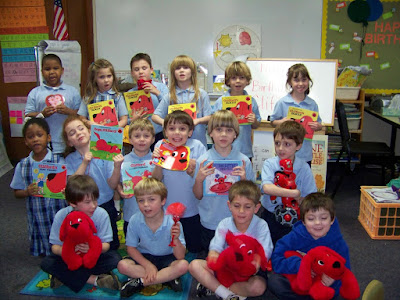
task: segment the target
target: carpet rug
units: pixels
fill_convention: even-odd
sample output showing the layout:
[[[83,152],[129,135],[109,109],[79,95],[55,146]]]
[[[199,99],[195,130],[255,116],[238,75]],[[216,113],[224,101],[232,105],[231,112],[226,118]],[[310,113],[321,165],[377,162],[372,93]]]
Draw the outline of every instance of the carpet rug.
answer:
[[[42,296],[87,299],[120,299],[120,292],[114,290],[97,288],[92,285],[86,284],[82,290],[78,293],[75,293],[66,286],[62,286],[56,289],[50,288],[50,278],[49,274],[42,271],[39,272],[20,292],[20,294]],[[128,299],[132,299],[165,300],[170,299],[187,300],[191,286],[192,279],[191,274],[187,273],[181,277],[183,289],[183,292],[175,292],[168,288],[163,286],[161,290],[156,294],[152,296],[146,296],[139,293],[132,296]],[[123,282],[127,280],[127,276],[120,274],[115,268],[114,272],[119,278],[120,282]],[[192,253],[188,253],[185,258],[189,262],[193,260],[196,255]]]

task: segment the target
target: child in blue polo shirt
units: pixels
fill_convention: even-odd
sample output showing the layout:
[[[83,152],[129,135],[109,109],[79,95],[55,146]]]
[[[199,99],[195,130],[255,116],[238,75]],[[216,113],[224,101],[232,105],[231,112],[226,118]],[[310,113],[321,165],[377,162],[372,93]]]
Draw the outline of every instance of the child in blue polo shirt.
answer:
[[[231,175],[238,175],[242,179],[254,180],[254,174],[251,163],[248,157],[240,152],[232,144],[239,135],[239,124],[234,114],[228,110],[220,110],[213,114],[208,124],[208,132],[214,143],[213,147],[204,154],[200,156],[196,163],[195,180],[193,191],[197,199],[201,200],[199,206],[200,221],[202,226],[201,230],[201,238],[203,250],[208,251],[208,247],[211,240],[214,236],[218,223],[223,219],[231,215],[227,203],[228,199],[228,195],[203,196],[203,184],[206,177],[215,173],[215,169],[212,165],[214,160],[238,160],[243,162],[242,166],[235,167]],[[209,163],[205,164],[206,160]]]
[[[250,68],[244,63],[236,60],[228,65],[225,71],[225,85],[231,88],[225,94],[218,98],[214,105],[214,112],[222,109],[222,97],[235,96],[248,95],[244,89],[250,82],[252,78]],[[247,121],[251,124],[247,125],[240,125],[240,134],[235,140],[233,144],[239,151],[251,159],[253,157],[252,144],[252,129],[258,128],[261,120],[257,102],[253,97],[252,100],[252,113],[246,116]]]
[[[129,222],[126,239],[127,251],[130,258],[121,260],[118,265],[119,272],[131,278],[121,286],[121,297],[129,297],[138,292],[145,286],[154,284],[165,283],[175,291],[183,291],[179,277],[186,273],[188,268],[188,262],[184,259],[186,250],[182,227],[180,223],[175,224],[171,215],[166,215],[163,208],[166,202],[167,194],[167,189],[163,183],[154,178],[145,178],[134,187],[134,192],[140,211],[132,216]],[[169,246],[172,236],[175,246]]]

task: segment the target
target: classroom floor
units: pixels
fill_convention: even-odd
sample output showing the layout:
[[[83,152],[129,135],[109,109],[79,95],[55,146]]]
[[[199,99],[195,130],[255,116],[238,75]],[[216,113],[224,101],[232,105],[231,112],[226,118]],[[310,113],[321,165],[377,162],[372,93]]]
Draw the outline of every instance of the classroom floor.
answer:
[[[385,299],[391,300],[400,299],[400,287],[398,283],[398,268],[400,264],[400,241],[380,240],[372,240],[363,228],[357,219],[359,208],[360,193],[359,185],[379,185],[379,170],[364,168],[354,176],[346,176],[335,198],[337,213],[342,232],[349,246],[352,269],[358,279],[362,292],[372,279],[377,279],[383,282],[385,290]],[[13,174],[13,170],[0,178],[0,189],[4,193],[0,202],[0,288],[0,299],[62,299],[64,298],[42,297],[20,295],[19,291],[38,273],[41,258],[30,256],[27,235],[25,201],[14,197],[13,192],[9,187]],[[194,279],[189,299],[196,299],[195,288],[197,283]],[[264,296],[256,299],[277,299],[267,292]],[[327,193],[331,192],[332,182],[328,183]],[[214,296],[201,299],[216,300]],[[331,165],[327,170],[331,172]]]

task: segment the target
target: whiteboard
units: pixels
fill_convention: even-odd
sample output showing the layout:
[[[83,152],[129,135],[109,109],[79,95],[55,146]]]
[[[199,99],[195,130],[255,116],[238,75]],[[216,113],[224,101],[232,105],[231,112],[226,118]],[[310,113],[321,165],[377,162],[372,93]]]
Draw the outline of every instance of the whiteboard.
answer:
[[[184,54],[188,55],[196,61],[207,64],[209,68],[208,85],[207,91],[212,92],[212,75],[224,74],[224,70],[214,69],[213,44],[218,34],[222,29],[232,25],[261,25],[261,57],[311,58],[320,59],[321,44],[322,0],[254,0],[250,1],[236,0],[188,0],[151,1],[137,0],[94,0],[95,57],[108,59],[114,66],[115,70],[130,70],[129,60],[138,52],[145,52],[151,56],[154,68],[165,74],[168,70],[168,65],[177,55]]]
[[[268,116],[272,114],[275,103],[289,92],[286,87],[287,71],[293,64],[302,63],[306,66],[313,82],[309,96],[318,103],[319,112],[323,125],[329,126],[333,126],[336,94],[337,64],[337,60],[333,59],[328,60],[310,59],[271,59],[267,58],[253,59],[250,58],[247,62],[252,74],[252,80],[245,90],[255,98],[259,107],[262,120],[267,120]]]

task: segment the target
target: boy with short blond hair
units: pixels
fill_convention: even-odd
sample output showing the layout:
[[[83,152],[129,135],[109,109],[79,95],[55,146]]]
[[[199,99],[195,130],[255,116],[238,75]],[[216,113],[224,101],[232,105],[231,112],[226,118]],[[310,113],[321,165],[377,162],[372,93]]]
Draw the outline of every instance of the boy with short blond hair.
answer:
[[[165,283],[175,291],[183,291],[179,277],[186,273],[188,268],[188,262],[184,259],[186,250],[182,227],[180,223],[175,224],[171,215],[166,215],[163,208],[165,204],[167,195],[167,189],[163,183],[154,178],[145,178],[137,184],[134,191],[140,211],[132,216],[129,222],[126,239],[127,251],[130,258],[121,260],[118,265],[118,269],[121,274],[127,275],[130,279],[121,286],[121,297],[129,297],[142,290],[144,286],[156,284]],[[173,236],[174,247],[168,246]]]
[[[330,197],[322,193],[317,192],[310,194],[304,198],[300,206],[301,222],[295,223],[291,232],[280,239],[277,243],[271,258],[273,269],[275,273],[270,276],[268,280],[270,289],[279,299],[312,299],[308,296],[304,296],[298,295],[292,291],[290,284],[287,278],[279,274],[297,274],[299,270],[301,259],[300,257],[294,257],[286,258],[284,254],[286,251],[293,250],[305,255],[308,251],[318,246],[325,246],[330,248],[345,258],[346,262],[346,267],[350,269],[349,249],[340,231],[339,224],[335,216],[334,203]],[[331,287],[335,289],[335,296],[338,296],[341,285],[340,281],[336,281],[324,274],[322,277],[323,284]]]
[[[274,139],[276,156],[265,161],[263,166],[261,178],[262,178],[261,188],[265,195],[262,199],[262,203],[264,210],[262,213],[262,217],[269,225],[272,240],[274,244],[283,236],[291,231],[292,224],[280,215],[280,212],[285,211],[282,207],[282,197],[287,197],[292,198],[299,202],[307,195],[317,190],[313,175],[309,165],[300,158],[295,157],[296,152],[301,148],[304,138],[306,132],[302,125],[293,121],[287,121],[277,126],[274,131]],[[293,173],[296,175],[295,181],[296,185],[296,189],[289,189],[275,185],[275,180],[276,172],[282,172],[282,167],[279,162],[285,159],[290,159]],[[275,198],[270,199],[273,195]]]
[[[218,258],[219,254],[227,247],[225,240],[225,234],[229,229],[234,235],[241,234],[245,234],[257,239],[264,249],[266,258],[270,259],[273,247],[267,223],[256,215],[261,206],[260,201],[261,193],[258,187],[254,182],[247,180],[242,180],[233,184],[229,191],[229,197],[228,206],[233,216],[224,219],[220,222],[215,232],[215,235],[210,244],[207,260],[196,259],[190,263],[189,270],[193,277],[198,280],[197,291],[197,296],[200,297],[214,293],[223,299],[244,299],[247,297],[254,297],[262,295],[265,291],[267,286],[267,273],[260,270],[246,282],[240,282],[234,283],[229,287],[222,286],[216,278],[214,273],[207,265],[207,261],[215,262]],[[257,268],[259,270],[259,262]]]
[[[117,276],[112,271],[117,265],[121,258],[117,251],[113,250],[109,250],[113,235],[109,216],[106,210],[97,206],[97,199],[99,196],[99,190],[97,185],[93,179],[88,175],[71,175],[68,180],[65,191],[65,195],[69,206],[64,208],[57,212],[51,230],[49,240],[53,254],[44,258],[41,264],[41,268],[46,272],[52,275],[50,283],[50,288],[56,288],[64,284],[76,293],[80,291],[86,283],[92,284],[99,287],[118,290],[120,286]],[[68,267],[61,257],[63,243],[59,238],[59,234],[61,226],[65,218],[71,211],[82,211],[92,219],[96,227],[97,231],[96,235],[99,237],[102,243],[102,252],[94,268],[90,269],[83,267],[71,272]],[[75,249],[76,252],[87,253],[89,249],[87,244],[78,244]]]

